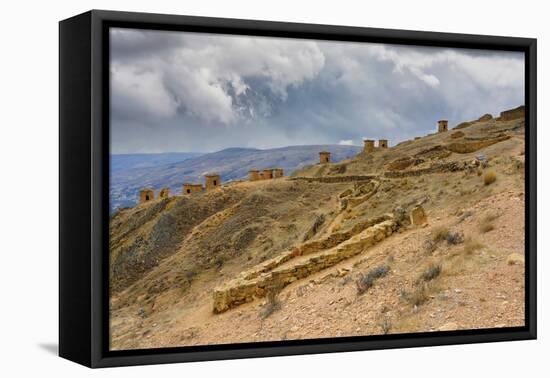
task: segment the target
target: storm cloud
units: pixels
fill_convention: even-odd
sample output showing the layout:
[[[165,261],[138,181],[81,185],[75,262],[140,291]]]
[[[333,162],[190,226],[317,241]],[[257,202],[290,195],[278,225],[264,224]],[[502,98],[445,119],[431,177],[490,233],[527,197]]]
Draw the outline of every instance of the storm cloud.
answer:
[[[271,148],[292,145],[315,144],[362,144],[362,138],[387,138],[392,144],[434,131],[437,119],[447,118],[451,125],[478,117],[487,112],[495,114],[524,103],[524,58],[522,53],[324,41],[122,29],[111,29],[111,137],[113,153],[192,151],[209,152],[231,147]]]

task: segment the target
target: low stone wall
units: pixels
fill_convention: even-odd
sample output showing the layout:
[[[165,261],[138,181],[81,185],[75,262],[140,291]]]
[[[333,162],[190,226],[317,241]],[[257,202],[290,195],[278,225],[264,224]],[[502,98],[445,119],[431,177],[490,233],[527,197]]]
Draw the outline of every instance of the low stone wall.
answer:
[[[340,209],[345,210],[349,206],[354,207],[359,205],[365,202],[369,199],[375,194],[376,194],[381,183],[377,180],[371,180],[367,185],[369,186],[369,190],[365,191],[361,190],[364,188],[360,188],[346,197],[340,199]]]
[[[489,138],[475,141],[461,142],[451,143],[446,146],[447,149],[453,152],[458,153],[469,153],[474,152],[478,150],[500,142],[506,140],[510,138],[510,136],[499,136],[501,137]]]
[[[384,172],[385,177],[392,178],[399,178],[417,176],[428,174],[440,173],[447,172],[454,172],[464,170],[477,168],[479,166],[479,162],[475,161],[469,162],[463,161],[465,162],[458,162],[438,163],[426,168],[413,170],[403,171]]]
[[[267,291],[274,287],[281,288],[297,280],[302,279],[314,273],[333,266],[342,261],[358,254],[389,236],[398,229],[397,223],[392,219],[388,219],[367,228],[346,240],[339,243],[340,238],[344,237],[343,233],[338,237],[332,238],[330,242],[325,238],[325,244],[314,245],[312,241],[300,249],[302,255],[307,255],[309,251],[309,257],[303,257],[291,263],[287,263],[295,256],[299,256],[297,249],[285,252],[274,259],[267,261],[250,271],[241,273],[238,277],[215,289],[213,293],[213,313],[220,313],[244,303],[250,302],[266,295]],[[334,241],[338,243],[332,248],[323,250],[322,246],[330,246]]]
[[[371,175],[355,175],[351,176],[339,176],[317,177],[294,177],[290,180],[302,180],[310,182],[333,183],[350,182],[371,180],[377,176]]]

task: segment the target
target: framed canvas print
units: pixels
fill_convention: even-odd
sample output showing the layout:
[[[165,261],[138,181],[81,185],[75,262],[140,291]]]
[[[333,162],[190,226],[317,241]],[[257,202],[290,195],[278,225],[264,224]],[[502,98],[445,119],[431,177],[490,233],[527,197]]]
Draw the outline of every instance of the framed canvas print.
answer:
[[[60,22],[60,356],[91,367],[144,364],[530,339],[536,338],[536,40],[532,39],[102,11],[92,11]]]

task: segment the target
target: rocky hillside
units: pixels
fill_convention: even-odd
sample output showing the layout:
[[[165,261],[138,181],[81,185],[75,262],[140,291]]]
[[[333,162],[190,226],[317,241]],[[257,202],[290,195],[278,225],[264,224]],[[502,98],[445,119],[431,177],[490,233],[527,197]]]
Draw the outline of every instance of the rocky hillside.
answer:
[[[338,161],[349,158],[357,154],[362,148],[355,146],[327,145],[313,145],[311,146],[292,146],[265,150],[246,148],[231,148],[216,152],[204,154],[190,153],[138,155],[114,155],[111,160],[111,206],[113,210],[121,207],[134,206],[137,202],[139,190],[145,187],[152,187],[158,189],[165,187],[169,187],[172,193],[180,193],[184,182],[203,183],[205,173],[214,172],[220,174],[223,181],[246,179],[250,169],[276,168],[283,168],[287,173],[319,161],[318,152],[322,150],[332,151],[331,160]]]
[[[524,121],[522,111],[515,111],[497,119],[489,116],[461,124],[457,129],[426,136],[330,164],[304,166],[285,178],[253,182],[238,182],[192,196],[176,196],[116,212],[111,219],[111,348],[121,349],[210,344],[513,326],[524,325]]]

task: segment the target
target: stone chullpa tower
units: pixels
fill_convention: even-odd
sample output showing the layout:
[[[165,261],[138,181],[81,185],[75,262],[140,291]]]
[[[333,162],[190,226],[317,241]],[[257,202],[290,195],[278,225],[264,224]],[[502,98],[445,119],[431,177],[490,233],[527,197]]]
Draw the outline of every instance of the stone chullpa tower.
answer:
[[[448,120],[439,120],[438,123],[438,132],[447,132],[448,130]]]
[[[374,140],[366,139],[368,140],[364,140],[364,150],[363,150],[365,153],[369,153],[374,151],[375,145],[375,141]]]
[[[274,170],[274,178],[279,178],[284,176],[284,170],[281,168],[277,168],[275,169]]]
[[[325,164],[330,163],[330,157],[331,153],[327,151],[321,151],[320,153],[319,151],[320,163],[321,164]]]
[[[273,177],[273,170],[271,169],[264,169],[263,172],[263,179],[265,180],[274,178]]]
[[[256,181],[260,180],[260,177],[259,170],[250,170],[249,173],[249,181]]]
[[[214,174],[210,174],[212,175],[205,175],[205,184],[206,190],[209,190],[214,189],[221,185],[221,182],[220,175]]]
[[[169,188],[165,187],[160,190],[158,197],[160,199],[168,198],[170,193]]]
[[[202,192],[203,189],[202,184],[184,183],[183,186],[183,194],[188,195],[195,193]]]
[[[388,140],[386,139],[379,139],[378,142],[378,148],[380,149],[384,149],[388,148]]]
[[[147,188],[140,191],[140,203],[144,203],[155,200],[154,199],[154,191],[151,189]]]

